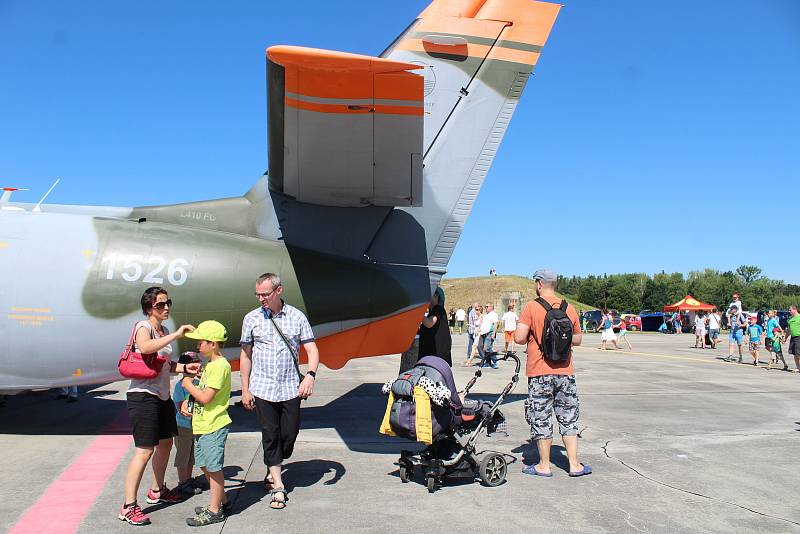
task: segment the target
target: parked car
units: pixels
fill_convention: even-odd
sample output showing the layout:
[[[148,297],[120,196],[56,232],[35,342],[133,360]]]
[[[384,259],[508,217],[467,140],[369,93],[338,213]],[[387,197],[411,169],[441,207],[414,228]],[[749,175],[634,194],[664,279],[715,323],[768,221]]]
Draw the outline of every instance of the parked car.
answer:
[[[584,321],[588,332],[592,332],[596,330],[600,323],[602,316],[602,312],[599,310],[590,310],[582,312],[582,321]]]
[[[640,316],[635,314],[622,314],[621,317],[626,323],[628,331],[642,331],[642,320]]]

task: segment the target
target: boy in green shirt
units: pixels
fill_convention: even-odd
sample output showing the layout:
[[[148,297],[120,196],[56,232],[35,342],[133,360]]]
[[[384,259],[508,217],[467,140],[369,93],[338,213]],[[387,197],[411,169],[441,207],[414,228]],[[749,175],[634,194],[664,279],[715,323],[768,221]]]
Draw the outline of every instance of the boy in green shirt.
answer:
[[[229,506],[224,490],[224,480],[223,469],[225,445],[231,420],[227,412],[231,391],[231,368],[229,363],[221,353],[221,349],[228,336],[223,325],[215,321],[203,321],[195,331],[186,334],[189,338],[198,340],[198,351],[207,361],[201,374],[199,385],[194,385],[191,377],[184,377],[182,384],[194,401],[190,410],[188,398],[181,406],[181,411],[184,415],[191,416],[194,439],[194,452],[196,465],[202,469],[210,483],[211,502],[208,507],[195,509],[196,517],[186,519],[188,526],[202,526],[224,521]]]
[[[770,360],[767,368],[770,369],[773,362],[777,365],[779,359],[783,364],[783,370],[788,372],[788,366],[785,360],[782,352],[783,332],[781,328],[778,326],[774,328],[773,327],[772,338],[770,338],[771,346],[769,349],[774,355]]]

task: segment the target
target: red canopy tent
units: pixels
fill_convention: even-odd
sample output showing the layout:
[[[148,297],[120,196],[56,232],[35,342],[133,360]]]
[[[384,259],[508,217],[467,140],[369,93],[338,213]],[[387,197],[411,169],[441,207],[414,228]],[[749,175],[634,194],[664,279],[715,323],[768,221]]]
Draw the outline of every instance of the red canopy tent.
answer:
[[[682,311],[710,311],[717,307],[716,306],[700,302],[690,295],[688,295],[673,305],[664,306],[663,310],[667,312]]]

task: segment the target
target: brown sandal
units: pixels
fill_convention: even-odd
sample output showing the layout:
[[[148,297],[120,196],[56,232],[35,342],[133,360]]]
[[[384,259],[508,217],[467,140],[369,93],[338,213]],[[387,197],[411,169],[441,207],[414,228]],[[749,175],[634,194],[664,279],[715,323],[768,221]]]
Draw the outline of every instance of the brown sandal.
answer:
[[[288,501],[288,494],[284,488],[274,488],[269,492],[271,497],[269,505],[271,509],[280,510],[285,508]],[[281,494],[284,495],[282,499],[277,498],[277,494]]]

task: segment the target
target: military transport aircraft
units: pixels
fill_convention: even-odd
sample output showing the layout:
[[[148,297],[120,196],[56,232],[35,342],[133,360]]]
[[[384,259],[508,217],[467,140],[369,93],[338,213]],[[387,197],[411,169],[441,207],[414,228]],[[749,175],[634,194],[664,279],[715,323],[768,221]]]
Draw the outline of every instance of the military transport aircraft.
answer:
[[[134,322],[140,318],[139,298],[146,287],[164,286],[176,304],[170,316],[174,325],[214,318],[227,325],[231,341],[237,340],[243,315],[258,305],[253,295],[255,278],[264,271],[278,272],[284,280],[284,299],[308,313],[324,365],[339,369],[351,358],[398,353],[409,347],[432,293],[444,273],[461,232],[561,6],[528,0],[434,0],[379,57],[289,46],[267,48],[269,169],[244,196],[174,205],[128,208],[15,203],[9,189],[0,202],[0,387],[1,392],[118,381],[117,360]],[[232,342],[229,357],[239,354]]]

